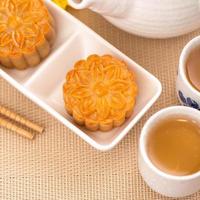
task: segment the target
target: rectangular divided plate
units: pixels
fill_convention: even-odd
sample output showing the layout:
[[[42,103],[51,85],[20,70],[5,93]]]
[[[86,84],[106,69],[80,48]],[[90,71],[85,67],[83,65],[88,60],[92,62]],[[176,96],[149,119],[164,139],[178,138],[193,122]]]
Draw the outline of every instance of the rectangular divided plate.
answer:
[[[47,0],[46,0],[46,4],[55,19],[57,37],[51,53],[39,66],[22,71],[1,67],[0,71],[0,75],[21,92],[56,118],[91,145],[97,149],[105,151],[114,147],[128,132],[153,104],[161,94],[161,83],[152,75],[98,35],[67,12],[61,9],[53,3]],[[110,54],[124,61],[128,64],[130,70],[133,70],[136,75],[136,80],[138,85],[139,93],[133,114],[122,126],[107,132],[103,132],[98,131],[94,132],[89,131],[82,127],[74,123],[71,116],[66,113],[63,100],[62,87],[65,80],[66,73],[71,70],[75,62],[90,55],[91,54],[97,54],[101,55],[106,54]]]

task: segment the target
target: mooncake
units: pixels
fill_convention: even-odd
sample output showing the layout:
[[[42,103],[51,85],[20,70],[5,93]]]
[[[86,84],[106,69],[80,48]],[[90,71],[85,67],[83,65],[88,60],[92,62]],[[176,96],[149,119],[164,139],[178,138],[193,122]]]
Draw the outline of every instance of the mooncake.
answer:
[[[0,63],[4,66],[9,68],[24,69],[34,66],[38,64],[50,53],[51,47],[54,41],[55,36],[54,21],[51,15],[42,0],[0,0]]]
[[[85,60],[81,60],[77,62],[72,70],[67,73],[65,82],[63,88],[65,107],[67,111],[79,125],[85,125],[88,130],[95,131],[99,130],[104,131],[108,131],[115,127],[122,125],[128,117],[132,114],[135,104],[136,98],[138,91],[134,73],[128,69],[127,64],[110,55],[105,55],[101,56],[95,55],[91,55]]]

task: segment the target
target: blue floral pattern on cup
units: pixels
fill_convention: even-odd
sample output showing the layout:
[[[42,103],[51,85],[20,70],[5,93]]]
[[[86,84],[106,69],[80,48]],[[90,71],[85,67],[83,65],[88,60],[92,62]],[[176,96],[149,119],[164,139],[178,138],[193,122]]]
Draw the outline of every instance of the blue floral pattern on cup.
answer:
[[[183,105],[187,106],[200,110],[200,105],[194,100],[189,97],[186,97],[182,94],[184,93],[179,90],[178,93],[179,97],[183,104]]]

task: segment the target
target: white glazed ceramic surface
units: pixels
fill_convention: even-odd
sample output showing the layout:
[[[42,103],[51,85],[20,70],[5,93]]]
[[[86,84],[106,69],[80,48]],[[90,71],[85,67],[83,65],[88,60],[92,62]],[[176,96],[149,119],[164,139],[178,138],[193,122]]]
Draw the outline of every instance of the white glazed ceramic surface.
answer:
[[[184,34],[192,31],[200,27],[200,0],[111,0],[107,1],[103,0],[68,0],[69,4],[73,7],[77,9],[89,8],[94,11],[99,13],[109,21],[118,27],[128,32],[142,36],[146,37],[159,38],[163,38],[172,37]]]
[[[195,89],[189,82],[186,75],[186,63],[189,55],[193,49],[199,46],[200,49],[200,36],[198,36],[190,41],[184,48],[181,54],[179,62],[179,66],[177,80],[176,88],[177,90],[177,95],[181,104],[184,105],[192,107],[197,109],[200,110],[200,92]]]
[[[161,91],[161,83],[152,75],[136,63],[122,53],[99,36],[68,13],[49,1],[47,0],[46,3],[50,11],[56,20],[57,32],[57,38],[52,51],[49,57],[41,63],[38,67],[20,71],[3,68],[0,69],[0,75],[33,101],[39,105],[51,114],[87,142],[97,149],[102,150],[108,150],[114,147],[128,132],[145,113],[150,108],[160,95]],[[96,54],[94,53],[102,55],[105,54],[110,54],[124,60],[128,65],[130,69],[134,71],[137,77],[137,82],[139,89],[139,93],[134,112],[130,118],[120,127],[108,132],[91,132],[75,124],[71,116],[66,113],[63,100],[62,87],[65,80],[66,73],[72,68],[75,62],[86,57],[91,54]]]
[[[155,114],[148,120],[144,126],[140,136],[139,145],[139,155],[138,159],[139,165],[139,170],[143,178],[150,187],[155,191],[163,195],[170,197],[181,197],[186,196],[192,194],[196,192],[200,189],[200,172],[191,175],[185,176],[175,176],[167,174],[161,171],[156,167],[153,164],[150,160],[146,148],[147,140],[149,132],[160,120],[167,118],[171,116],[181,115],[195,120],[200,123],[200,116],[199,111],[192,108],[181,106],[176,106],[172,107],[166,108],[160,111]]]

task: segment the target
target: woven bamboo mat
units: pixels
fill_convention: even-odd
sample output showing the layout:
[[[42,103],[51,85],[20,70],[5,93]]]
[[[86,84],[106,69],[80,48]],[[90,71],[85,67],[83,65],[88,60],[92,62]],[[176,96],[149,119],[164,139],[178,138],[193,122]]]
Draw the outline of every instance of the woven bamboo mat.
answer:
[[[118,146],[111,151],[107,152],[99,152],[95,150],[48,114],[21,94],[2,79],[0,77],[0,103],[22,114],[46,127],[46,132],[34,141],[29,141],[0,128],[0,200],[75,200],[77,199],[84,200],[165,200],[169,199],[154,192],[146,186],[138,172],[137,159],[138,138],[142,127],[147,118],[160,109],[167,106],[178,104],[175,94],[175,81],[180,51],[187,42],[196,35],[200,34],[200,30],[184,36],[172,39],[162,40],[156,40],[146,39],[131,35],[119,30],[106,22],[104,19],[88,11],[76,11],[70,10],[70,12],[76,16],[114,45],[160,79],[163,86],[163,92],[160,98],[152,108]],[[197,193],[192,196],[181,199],[188,200],[195,200],[200,199],[200,193]]]

